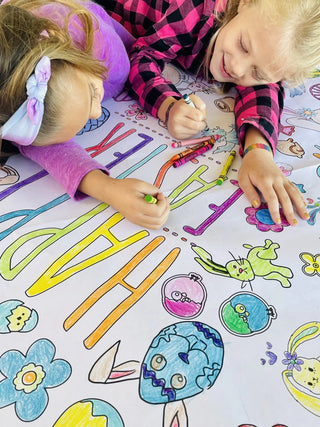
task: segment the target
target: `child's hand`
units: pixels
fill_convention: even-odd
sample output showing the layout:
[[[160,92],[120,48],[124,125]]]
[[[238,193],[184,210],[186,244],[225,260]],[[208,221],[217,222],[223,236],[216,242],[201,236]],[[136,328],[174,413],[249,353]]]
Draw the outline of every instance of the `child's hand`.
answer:
[[[293,207],[294,207],[301,218],[308,220],[309,216],[306,210],[306,204],[302,195],[298,188],[290,181],[286,177],[281,170],[275,163],[273,159],[272,153],[265,150],[257,148],[250,151],[244,156],[238,177],[240,186],[249,200],[253,207],[257,207],[262,203],[257,189],[261,192],[268,206],[270,214],[274,223],[281,223],[279,210],[280,204],[287,221],[292,225],[297,225]]]
[[[150,229],[159,229],[167,220],[170,210],[168,199],[153,185],[137,179],[125,178],[127,179],[116,179],[109,176],[98,169],[89,172],[84,176],[79,185],[78,190],[110,205],[118,211],[131,222],[140,226]],[[144,198],[146,194],[150,194],[158,199],[157,204],[150,204],[146,202]]]
[[[193,107],[185,103],[184,99],[177,100],[169,112],[169,118],[167,124],[168,130],[172,137],[179,139],[186,139],[190,138],[198,133],[206,127],[206,105],[201,99],[201,98],[195,95],[189,95],[196,108]],[[168,105],[167,99],[163,104],[166,106]],[[167,108],[162,108],[166,113]]]
[[[131,178],[121,179],[112,179],[112,183],[110,183],[112,189],[110,194],[109,191],[109,203],[125,217],[133,223],[149,229],[159,229],[167,220],[170,210],[170,206],[167,198],[153,185],[140,180]],[[146,194],[150,194],[159,200],[156,204],[150,204],[146,202],[144,198]]]

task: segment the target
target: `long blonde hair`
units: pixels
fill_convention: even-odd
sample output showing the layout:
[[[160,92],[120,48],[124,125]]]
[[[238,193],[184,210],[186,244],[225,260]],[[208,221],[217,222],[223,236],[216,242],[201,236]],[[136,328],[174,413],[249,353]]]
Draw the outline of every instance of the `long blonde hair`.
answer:
[[[10,0],[10,3],[0,6],[0,126],[10,117],[26,99],[26,81],[33,72],[36,65],[43,56],[48,56],[51,60],[51,77],[48,84],[48,90],[44,102],[45,110],[39,134],[37,139],[41,139],[45,135],[51,135],[59,129],[59,118],[60,107],[64,101],[63,96],[57,89],[57,83],[62,72],[65,72],[74,68],[101,78],[107,78],[107,70],[101,62],[93,57],[92,51],[94,35],[97,25],[95,18],[84,6],[73,0]],[[48,18],[39,17],[35,14],[41,7],[57,4],[57,14],[62,9],[67,11],[66,15],[61,17],[63,23],[62,27],[58,25]],[[67,29],[70,19],[75,17],[83,29],[84,44],[76,47]],[[61,5],[67,7],[58,9]]]
[[[226,9],[221,13],[221,5],[225,3],[225,0],[217,0],[215,16],[222,27],[231,21],[237,14],[240,1],[244,1],[250,5],[259,7],[261,13],[269,18],[270,22],[270,26],[279,26],[283,31],[283,36],[279,42],[277,49],[285,60],[288,70],[288,74],[284,78],[288,85],[293,86],[299,84],[312,75],[312,71],[320,64],[320,0],[286,0],[228,0]],[[204,62],[206,73],[209,67],[212,52],[216,36],[216,33],[211,39],[209,44]]]

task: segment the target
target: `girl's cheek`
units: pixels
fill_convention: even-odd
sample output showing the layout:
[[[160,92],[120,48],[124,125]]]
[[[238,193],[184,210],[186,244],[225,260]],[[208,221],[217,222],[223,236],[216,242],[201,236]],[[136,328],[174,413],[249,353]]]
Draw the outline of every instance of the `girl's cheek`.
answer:
[[[101,105],[99,101],[95,101],[93,106],[92,107],[91,113],[90,115],[90,119],[98,119],[101,115],[102,114]]]

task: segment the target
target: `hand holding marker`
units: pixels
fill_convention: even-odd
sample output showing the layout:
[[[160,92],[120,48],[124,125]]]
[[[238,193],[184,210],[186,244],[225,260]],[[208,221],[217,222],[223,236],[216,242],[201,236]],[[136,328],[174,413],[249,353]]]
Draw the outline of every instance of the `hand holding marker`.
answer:
[[[226,176],[236,155],[236,151],[234,150],[232,151],[231,151],[223,168],[217,181],[217,185],[222,185],[222,184],[226,178]]]
[[[185,103],[193,107],[194,108],[196,108],[194,104],[190,98],[186,93],[184,96],[183,94],[183,98],[185,101]],[[206,132],[210,131],[210,129],[205,121],[206,125],[206,126],[204,130],[202,131]]]
[[[149,194],[148,194],[146,195],[145,196],[145,201],[150,204],[156,204],[158,200],[156,200],[158,199]]]

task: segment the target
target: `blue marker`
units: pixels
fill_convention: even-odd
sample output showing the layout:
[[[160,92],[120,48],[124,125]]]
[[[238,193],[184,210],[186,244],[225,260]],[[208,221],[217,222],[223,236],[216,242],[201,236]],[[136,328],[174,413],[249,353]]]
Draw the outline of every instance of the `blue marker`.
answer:
[[[186,93],[184,96],[183,94],[183,96],[185,103],[193,107],[194,108],[196,108],[194,104],[190,98]],[[205,132],[209,132],[210,130],[210,129],[207,124],[206,122],[206,126],[204,130],[202,131]]]

